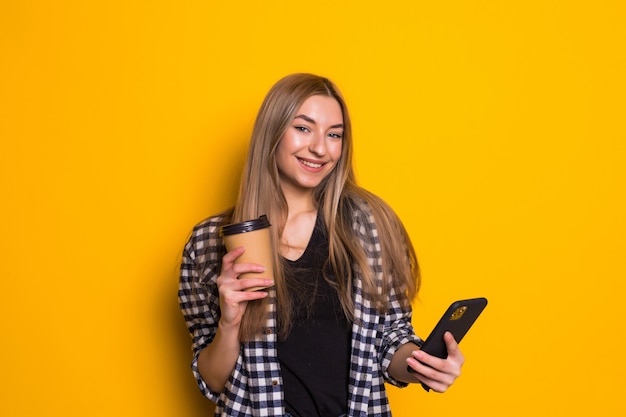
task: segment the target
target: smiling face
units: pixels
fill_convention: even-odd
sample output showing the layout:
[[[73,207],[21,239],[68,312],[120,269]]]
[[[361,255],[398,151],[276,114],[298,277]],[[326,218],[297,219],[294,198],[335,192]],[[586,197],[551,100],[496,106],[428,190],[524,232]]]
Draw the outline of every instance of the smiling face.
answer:
[[[286,197],[303,193],[311,193],[334,168],[342,154],[342,139],[344,126],[342,109],[336,99],[327,96],[315,95],[305,100],[296,113],[294,118],[277,147],[275,156],[280,178],[281,187]]]

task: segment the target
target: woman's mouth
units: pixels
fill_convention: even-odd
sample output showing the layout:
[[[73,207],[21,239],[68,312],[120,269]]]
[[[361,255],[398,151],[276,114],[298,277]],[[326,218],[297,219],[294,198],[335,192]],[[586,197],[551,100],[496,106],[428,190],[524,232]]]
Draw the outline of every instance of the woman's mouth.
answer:
[[[325,162],[315,162],[298,158],[301,164],[314,169],[318,169],[325,165]]]

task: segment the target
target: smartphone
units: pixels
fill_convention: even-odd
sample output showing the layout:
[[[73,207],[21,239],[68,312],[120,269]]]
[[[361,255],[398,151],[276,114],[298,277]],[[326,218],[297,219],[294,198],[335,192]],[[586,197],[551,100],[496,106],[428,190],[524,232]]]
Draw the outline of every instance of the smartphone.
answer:
[[[443,337],[446,331],[450,331],[458,344],[461,341],[488,303],[486,298],[473,298],[471,299],[455,301],[451,304],[423,344],[420,349],[434,356],[445,359],[448,354],[446,346]],[[408,367],[409,372],[413,372],[412,368]],[[426,386],[423,387],[428,390]]]
[[[444,341],[443,336],[446,331],[450,331],[458,344],[461,341],[488,303],[486,298],[474,298],[465,300],[456,301],[450,305],[422,346],[421,350],[440,358],[447,358],[447,349]]]

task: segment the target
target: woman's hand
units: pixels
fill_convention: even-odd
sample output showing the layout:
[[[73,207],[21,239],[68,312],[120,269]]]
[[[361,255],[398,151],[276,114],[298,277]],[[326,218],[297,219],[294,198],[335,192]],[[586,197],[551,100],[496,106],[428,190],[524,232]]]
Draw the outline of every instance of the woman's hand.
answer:
[[[411,355],[407,360],[408,366],[413,369],[414,373],[412,375],[420,382],[426,385],[436,392],[445,392],[461,374],[461,368],[464,362],[464,357],[459,348],[453,336],[450,332],[445,332],[444,338],[449,356],[445,359],[438,358],[420,350],[414,350]]]
[[[232,250],[225,255],[222,260],[222,270],[220,275],[217,279],[217,284],[219,293],[221,314],[220,325],[238,329],[247,305],[247,301],[259,299],[266,297],[268,293],[264,291],[245,291],[246,289],[256,287],[265,287],[272,284],[272,281],[264,278],[254,278],[238,279],[240,274],[252,272],[264,272],[264,268],[262,265],[250,263],[242,263],[236,264],[235,260],[244,253],[245,249],[240,247]]]

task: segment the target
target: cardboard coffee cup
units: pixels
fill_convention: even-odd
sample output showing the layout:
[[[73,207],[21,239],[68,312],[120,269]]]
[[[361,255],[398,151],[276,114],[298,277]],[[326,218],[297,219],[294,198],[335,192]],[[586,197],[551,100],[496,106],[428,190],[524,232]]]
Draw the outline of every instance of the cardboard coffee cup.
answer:
[[[266,215],[261,215],[258,219],[250,220],[239,223],[230,224],[221,227],[220,232],[225,244],[227,251],[243,246],[246,251],[236,259],[235,263],[255,263],[265,266],[265,272],[258,272],[244,273],[239,275],[239,279],[254,278],[259,278],[274,279],[273,268],[273,258],[270,234],[270,224]],[[254,287],[246,290],[249,291],[254,291],[267,287]]]

